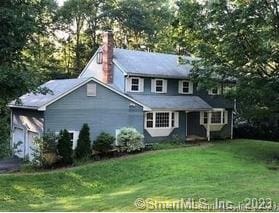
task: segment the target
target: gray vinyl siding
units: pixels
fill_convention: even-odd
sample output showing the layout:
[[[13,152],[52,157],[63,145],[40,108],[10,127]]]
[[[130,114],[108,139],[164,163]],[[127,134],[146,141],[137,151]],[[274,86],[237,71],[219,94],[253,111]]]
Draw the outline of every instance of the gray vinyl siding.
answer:
[[[154,137],[150,136],[150,135],[145,129],[144,132],[145,142],[148,143],[159,142],[164,141],[168,141],[176,139],[180,139],[185,140],[186,138],[186,114],[184,111],[180,111],[179,114],[179,127],[174,129],[170,135],[165,137]]]
[[[97,95],[94,97],[87,97],[86,90],[86,85],[83,86],[47,107],[45,114],[45,120],[46,130],[57,132],[62,129],[66,129],[74,131],[79,131],[84,123],[88,124],[90,128],[91,137],[94,141],[98,135],[103,131],[111,134],[115,136],[115,130],[124,127],[135,127],[139,132],[143,133],[143,111],[142,107],[98,84],[97,83],[96,90]]]
[[[24,109],[14,108],[12,110],[12,115],[13,115],[12,119],[12,123],[13,127],[17,126],[18,127],[23,127],[25,128],[27,126],[29,130],[38,133],[42,133],[44,128],[44,113],[40,111],[28,109]]]
[[[125,79],[124,74],[115,64],[113,67],[113,81],[114,87],[122,91],[123,93],[124,91]]]
[[[102,81],[102,75],[103,77],[102,68],[102,64],[98,64],[96,60],[97,60],[97,58],[95,54],[90,60],[82,74],[81,76],[80,74],[80,78],[88,78],[93,77],[101,81]]]

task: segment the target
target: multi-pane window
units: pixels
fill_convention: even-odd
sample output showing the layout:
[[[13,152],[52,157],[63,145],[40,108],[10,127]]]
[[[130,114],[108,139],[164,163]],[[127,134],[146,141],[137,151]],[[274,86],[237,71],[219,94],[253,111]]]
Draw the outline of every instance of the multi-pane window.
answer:
[[[156,83],[155,91],[158,92],[163,92],[163,80],[157,80],[155,81]]]
[[[208,113],[206,112],[204,112],[204,116],[203,120],[204,124],[207,124],[208,120]]]
[[[145,123],[146,128],[167,128],[178,127],[178,112],[150,112],[146,113],[146,121],[145,119],[146,125]]]
[[[215,124],[219,124],[222,123],[222,113],[224,112],[220,111],[216,111],[218,112],[212,112],[211,117],[211,123]]]
[[[185,93],[189,93],[189,81],[183,81],[182,84],[182,92]]]
[[[156,112],[155,127],[169,127],[169,113],[167,112],[158,112],[157,114]]]
[[[152,128],[153,126],[153,113],[147,113],[146,118],[146,127],[148,128]]]
[[[139,78],[131,78],[131,91],[139,91]]]
[[[227,111],[219,110],[221,111],[215,111],[211,112],[211,118],[210,123],[213,124],[226,124],[227,122]],[[209,120],[209,113],[207,112],[202,112],[200,113],[201,117],[201,124],[207,124]]]

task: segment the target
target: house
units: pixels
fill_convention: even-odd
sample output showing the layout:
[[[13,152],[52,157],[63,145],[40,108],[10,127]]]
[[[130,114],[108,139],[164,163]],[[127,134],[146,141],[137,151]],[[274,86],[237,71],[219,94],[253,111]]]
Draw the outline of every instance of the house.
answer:
[[[31,157],[33,142],[34,138],[47,131],[58,132],[62,129],[67,129],[71,134],[74,149],[81,128],[84,123],[89,124],[92,141],[103,131],[116,135],[121,127],[133,127],[143,134],[146,143],[170,139],[174,137],[185,140],[219,138],[231,138],[233,134],[233,103],[221,97],[219,88],[213,88],[208,91],[201,91],[197,89],[197,85],[191,81],[190,76],[192,65],[185,63],[179,63],[180,56],[176,55],[147,52],[114,48],[112,32],[104,32],[103,46],[98,49],[77,79],[52,80],[41,86],[49,88],[52,92],[45,95],[29,93],[20,97],[22,104],[18,104],[14,101],[9,104],[11,111],[11,144],[15,149],[15,153],[20,157]],[[185,56],[184,59],[190,61],[197,59]],[[19,141],[23,142],[16,147]]]

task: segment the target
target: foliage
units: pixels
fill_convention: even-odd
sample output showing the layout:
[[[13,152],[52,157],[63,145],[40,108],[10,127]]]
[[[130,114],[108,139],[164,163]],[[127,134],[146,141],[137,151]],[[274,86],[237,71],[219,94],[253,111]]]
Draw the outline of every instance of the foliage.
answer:
[[[77,146],[75,150],[75,157],[78,159],[84,158],[88,158],[91,154],[91,147],[90,134],[90,130],[88,124],[84,124],[79,134],[79,137],[77,142]]]
[[[66,164],[72,164],[73,160],[73,152],[72,147],[73,145],[70,136],[69,132],[65,129],[60,131],[58,141],[57,147],[58,153],[61,158],[61,162],[65,163]]]
[[[261,124],[257,126],[249,124],[245,124],[243,125],[238,125],[234,130],[234,137],[237,138],[238,138],[257,139],[275,141],[279,141],[279,127]]]
[[[113,145],[115,141],[115,138],[111,135],[108,133],[102,132],[97,138],[95,142],[94,140],[93,146],[93,150],[96,151],[103,153],[105,153],[109,151],[113,148]]]
[[[131,152],[143,149],[145,146],[143,142],[143,135],[139,133],[136,129],[132,128],[128,128],[124,127],[125,128],[120,129],[119,133],[117,136],[117,144],[120,148],[122,151]]]
[[[249,140],[235,140],[222,143],[213,143],[209,146],[188,147],[184,148],[163,150],[128,156],[121,159],[113,159],[98,163],[87,164],[80,167],[36,174],[12,174],[0,176],[0,193],[2,197],[0,204],[0,211],[19,211],[23,209],[27,211],[127,211],[139,211],[133,203],[138,196],[142,194],[154,199],[169,197],[180,199],[182,197],[190,197],[194,195],[198,197],[206,197],[208,203],[216,202],[216,194],[224,200],[229,200],[235,203],[243,202],[249,194],[259,198],[263,196],[271,198],[273,202],[279,203],[279,193],[275,190],[279,188],[278,172],[269,170],[266,166],[275,154],[279,155],[279,143]],[[86,195],[90,195],[90,202]],[[121,196],[117,195],[122,192]]]
[[[239,105],[239,114],[249,120],[263,119],[273,113],[278,111],[279,104],[278,100],[279,90],[278,84],[279,64],[278,58],[279,30],[278,23],[279,17],[277,0],[265,1],[192,1],[180,0],[178,4],[177,22],[175,28],[176,39],[180,45],[184,47],[202,59],[195,64],[196,68],[193,74],[198,82],[210,86],[217,82],[216,78],[220,80],[231,79],[237,80],[236,90],[233,97],[238,99]]]
[[[31,151],[33,151],[33,154],[32,165],[36,167],[48,168],[52,166],[57,160],[57,138],[55,134],[50,132],[47,133],[46,133],[41,137],[39,137],[35,138],[34,142],[35,148]]]

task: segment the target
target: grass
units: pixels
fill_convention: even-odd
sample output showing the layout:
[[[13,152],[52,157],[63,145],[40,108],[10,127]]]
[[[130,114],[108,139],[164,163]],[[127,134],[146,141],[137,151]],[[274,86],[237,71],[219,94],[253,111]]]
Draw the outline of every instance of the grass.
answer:
[[[30,174],[12,174],[0,176],[0,211],[138,211],[133,202],[138,198],[150,198],[163,201],[177,200],[181,198],[204,198],[211,202],[217,198],[234,202],[242,201],[246,198],[270,198],[275,202],[279,203],[279,170],[268,169],[268,165],[272,162],[274,165],[274,159],[279,156],[279,143],[255,141],[251,140],[237,140],[233,141],[220,142],[199,146],[153,151],[121,158],[88,164],[74,168],[56,171]]]

